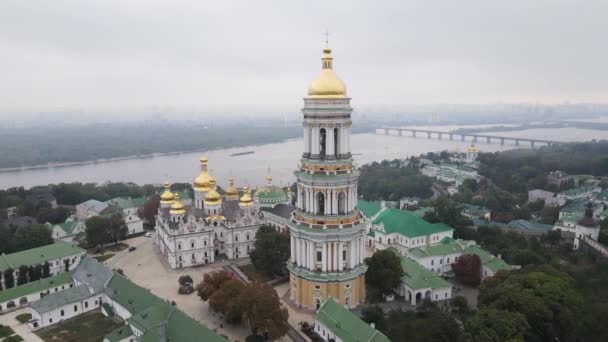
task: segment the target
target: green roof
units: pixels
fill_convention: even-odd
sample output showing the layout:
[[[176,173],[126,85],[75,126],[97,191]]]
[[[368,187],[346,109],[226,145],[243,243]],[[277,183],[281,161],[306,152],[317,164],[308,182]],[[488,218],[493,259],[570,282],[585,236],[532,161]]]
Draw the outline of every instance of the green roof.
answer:
[[[118,342],[128,337],[133,335],[131,328],[127,325],[119,327],[104,337],[104,341],[113,342]]]
[[[1,303],[20,298],[24,296],[38,292],[42,292],[55,287],[72,283],[72,272],[63,272],[51,277],[42,279],[22,285],[0,291],[0,303]]]
[[[427,269],[409,257],[402,257],[401,262],[402,268],[405,274],[402,278],[402,282],[407,286],[413,290],[430,288],[434,289],[450,287],[451,285],[438,274]]]
[[[461,253],[463,249],[459,243],[455,240],[451,238],[447,237],[442,239],[439,244],[428,246],[412,248],[407,253],[420,258],[432,256],[442,256],[444,255]]]
[[[283,201],[287,199],[286,192],[282,188],[274,186],[262,186],[257,189],[255,193],[255,197],[256,195],[260,201]]]
[[[361,211],[365,217],[370,218],[377,214],[381,209],[381,203],[377,201],[373,201],[358,200],[357,205],[357,206]]]
[[[72,234],[74,230],[78,225],[78,221],[74,220],[70,220],[63,223],[52,226],[53,227],[58,227],[60,228],[68,235]]]
[[[386,336],[379,331],[375,329],[338,303],[333,298],[328,297],[315,314],[315,319],[321,323],[344,342],[365,342],[369,341],[382,342],[391,342]]]
[[[409,212],[396,209],[388,209],[379,214],[379,216],[372,223],[376,225],[384,224],[384,230],[386,234],[397,233],[406,236],[410,238],[428,235],[441,232],[453,231],[454,229],[443,223],[430,223]]]
[[[146,197],[139,197],[135,198],[127,197],[119,197],[106,201],[106,203],[110,205],[119,207],[121,209],[138,208],[143,206],[146,200]]]
[[[141,338],[142,342],[152,341],[156,342],[161,341],[187,342],[194,341],[211,341],[226,342],[226,340],[170,304],[145,289],[140,287],[121,275],[115,273],[107,285],[106,290],[109,296],[132,314],[127,322],[142,330],[144,334]]]
[[[432,211],[433,211],[433,208],[431,207],[421,207],[414,211],[411,211],[413,214],[421,218],[423,218],[427,212]]]
[[[494,256],[477,245],[470,245],[464,249],[463,254],[473,254],[479,256],[480,259],[483,265],[488,268],[495,272],[499,270],[511,270],[513,267],[500,258]]]
[[[48,245],[14,253],[7,255],[3,253],[0,257],[0,271],[3,271],[9,268],[15,269],[22,265],[27,266],[41,264],[47,261],[58,259],[76,254],[82,253],[86,252],[83,249],[60,240],[57,240],[53,243]]]

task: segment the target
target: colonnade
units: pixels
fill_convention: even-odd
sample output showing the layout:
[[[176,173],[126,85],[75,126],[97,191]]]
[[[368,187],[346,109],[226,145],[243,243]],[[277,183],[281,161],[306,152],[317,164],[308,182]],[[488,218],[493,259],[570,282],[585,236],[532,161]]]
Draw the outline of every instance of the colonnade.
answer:
[[[339,272],[347,269],[351,269],[362,263],[365,257],[365,240],[362,238],[357,238],[350,241],[338,241],[316,242],[291,236],[291,261],[300,267],[306,268],[311,271],[334,272]]]
[[[300,209],[312,214],[333,215],[343,214],[352,211],[356,207],[357,197],[357,187],[353,186],[349,187],[344,190],[333,189],[329,188],[316,189],[312,187],[303,186],[298,188],[298,193],[296,206]],[[323,200],[323,212],[320,212],[320,200]]]
[[[351,147],[350,137],[351,135],[351,129],[350,125],[338,125],[334,128],[330,128],[327,126],[312,125],[304,124],[304,153],[314,155],[319,155],[321,152],[321,130],[325,128],[325,151],[327,156],[338,156],[350,153]],[[333,136],[337,133],[337,139]]]

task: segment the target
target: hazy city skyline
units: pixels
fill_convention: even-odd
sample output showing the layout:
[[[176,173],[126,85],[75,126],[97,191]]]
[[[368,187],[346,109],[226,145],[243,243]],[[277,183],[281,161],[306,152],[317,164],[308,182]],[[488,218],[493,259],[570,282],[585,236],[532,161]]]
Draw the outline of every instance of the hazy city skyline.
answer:
[[[318,74],[325,29],[330,31],[330,45],[334,51],[336,73],[346,82],[349,95],[368,105],[459,103],[521,103],[608,102],[608,69],[604,65],[608,50],[602,42],[608,31],[604,13],[608,13],[608,3],[600,1],[577,2],[548,0],[496,2],[481,1],[447,1],[327,2],[313,1],[304,3],[273,1],[250,2],[150,1],[9,1],[0,2],[0,75],[0,112],[81,108],[195,107],[199,108],[297,106],[306,92],[308,83]]]

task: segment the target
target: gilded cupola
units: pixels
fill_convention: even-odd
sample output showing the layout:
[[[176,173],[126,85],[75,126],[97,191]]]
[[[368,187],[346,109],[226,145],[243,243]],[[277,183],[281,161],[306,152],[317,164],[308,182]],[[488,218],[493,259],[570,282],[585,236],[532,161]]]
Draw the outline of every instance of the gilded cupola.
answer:
[[[170,214],[173,215],[182,215],[186,212],[185,211],[183,204],[179,201],[179,195],[180,194],[176,193],[174,195],[174,201],[170,208]]]
[[[160,199],[160,203],[164,205],[169,205],[173,203],[174,199],[174,195],[171,191],[170,187],[170,183],[168,181],[164,183],[164,192],[161,194]]]
[[[226,190],[225,196],[226,200],[238,200],[239,198],[239,194],[237,189],[234,185],[234,178],[230,177],[229,180],[229,185],[227,189]]]
[[[210,183],[213,178],[209,174],[207,170],[208,161],[207,157],[203,155],[200,160],[201,170],[200,175],[195,178],[194,183],[194,191],[200,191],[204,192],[209,191],[211,187]]]
[[[333,71],[333,59],[330,48],[326,46],[323,50],[322,61],[322,67],[320,75],[310,84],[308,91],[308,98],[342,98],[346,96],[346,87],[343,81],[341,81]]]
[[[243,194],[240,199],[239,204],[239,206],[244,207],[249,207],[254,205],[254,204],[250,191],[248,187],[244,187],[243,190]]]

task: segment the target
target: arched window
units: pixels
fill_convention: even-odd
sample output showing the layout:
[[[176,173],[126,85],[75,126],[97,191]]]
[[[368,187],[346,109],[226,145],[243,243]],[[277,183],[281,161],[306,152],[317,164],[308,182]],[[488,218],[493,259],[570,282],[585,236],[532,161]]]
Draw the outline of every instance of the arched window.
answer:
[[[326,131],[323,127],[320,131],[320,142],[319,140],[320,146],[320,152],[319,154],[321,158],[324,158],[326,154]]]
[[[345,214],[346,212],[346,196],[344,192],[340,192],[338,196],[338,213],[341,214]]]
[[[323,193],[319,192],[318,194],[317,192],[317,205],[318,211],[317,209],[317,214],[322,215],[325,213],[324,207],[325,205],[325,196]]]
[[[338,132],[339,132],[338,128],[334,128],[334,154],[336,158],[338,157],[339,153],[338,154],[339,145],[339,141]]]

